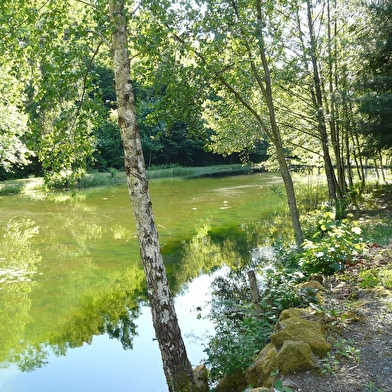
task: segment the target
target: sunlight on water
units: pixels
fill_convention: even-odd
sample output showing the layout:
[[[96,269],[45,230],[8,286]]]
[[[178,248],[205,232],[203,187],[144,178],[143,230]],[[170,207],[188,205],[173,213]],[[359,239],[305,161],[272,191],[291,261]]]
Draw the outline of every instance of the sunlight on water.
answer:
[[[135,231],[135,225],[126,187],[119,186],[86,190],[75,195],[57,193],[45,198],[19,195],[1,197],[0,232],[0,392],[99,391],[167,391],[158,346],[155,340]],[[251,261],[251,250],[270,244],[271,238],[281,234],[292,236],[286,215],[271,224],[270,218],[286,210],[285,202],[270,188],[270,184],[283,188],[276,175],[255,175],[175,181],[151,181],[150,191],[169,281],[175,300],[178,317],[191,362],[196,367],[205,356],[203,352],[205,337],[214,330],[205,316],[208,312],[208,290],[213,277],[222,266],[243,265]]]

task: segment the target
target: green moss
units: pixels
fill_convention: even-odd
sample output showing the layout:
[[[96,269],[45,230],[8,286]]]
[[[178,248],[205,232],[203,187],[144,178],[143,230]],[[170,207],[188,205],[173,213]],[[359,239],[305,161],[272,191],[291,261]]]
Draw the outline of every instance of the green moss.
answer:
[[[314,369],[318,367],[311,349],[309,345],[302,341],[286,340],[278,354],[278,364],[281,374],[289,374],[298,371],[302,371]]]
[[[312,280],[301,284],[300,287],[302,289],[307,289],[307,288],[319,291],[324,291],[325,289],[322,285],[322,284],[315,280]]]
[[[309,308],[288,308],[290,309],[286,309],[281,312],[278,322],[287,319],[294,317],[305,317],[309,315],[311,311]]]
[[[196,391],[199,392],[207,392],[209,391],[208,382],[208,371],[205,365],[203,364],[202,364],[198,366],[193,370],[194,379],[196,387]]]
[[[274,345],[270,343],[261,351],[252,365],[248,369],[246,373],[246,380],[248,385],[259,386],[271,387],[273,383],[274,379],[270,374],[278,369],[278,354],[276,349]]]
[[[216,392],[236,392],[241,391],[245,389],[247,385],[246,381],[245,376],[242,372],[238,372],[238,373],[224,377],[219,383],[217,387],[215,389]]]
[[[285,340],[303,341],[309,345],[313,353],[318,356],[321,357],[325,356],[330,350],[331,346],[325,339],[325,332],[320,323],[313,321],[303,319],[299,317],[293,317],[280,321],[277,325],[278,331],[274,334],[271,335],[271,341],[279,348],[283,346]]]

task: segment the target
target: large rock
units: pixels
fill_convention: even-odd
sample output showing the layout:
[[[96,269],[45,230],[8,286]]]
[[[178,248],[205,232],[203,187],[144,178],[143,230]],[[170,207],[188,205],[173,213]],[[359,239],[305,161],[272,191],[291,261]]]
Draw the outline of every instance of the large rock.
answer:
[[[318,367],[316,356],[321,357],[325,356],[330,350],[332,346],[325,340],[325,332],[322,326],[319,322],[306,319],[312,316],[312,309],[303,309],[293,308],[282,311],[279,320],[275,327],[275,332],[271,336],[271,341],[259,354],[252,365],[247,370],[245,376],[248,385],[253,385],[253,387],[265,387],[269,388],[273,385],[275,378],[272,374],[278,370],[281,374],[286,375],[295,372],[314,369]]]
[[[245,379],[245,375],[243,373],[239,372],[239,373],[232,375],[227,376],[221,380],[219,382],[216,388],[215,389],[216,392],[240,392],[244,390],[248,384],[247,383]]]
[[[307,320],[300,317],[290,317],[292,318],[285,319],[278,322],[275,329],[277,332],[271,335],[271,341],[279,351],[281,349],[285,341],[289,340],[296,341],[301,341],[307,343],[314,354],[320,357],[325,356],[331,349],[331,345],[325,340],[325,332],[321,324],[315,321]]]
[[[279,318],[278,322],[287,319],[294,317],[303,317],[301,318],[308,317],[313,312],[308,308],[290,308],[282,311]]]
[[[208,378],[208,371],[205,365],[203,364],[202,364],[198,366],[193,370],[194,378],[196,386],[198,392],[207,392],[209,391]]]
[[[325,289],[320,282],[319,282],[315,280],[311,280],[309,281],[301,284],[298,286],[302,289],[311,289],[317,291],[325,291]]]
[[[238,374],[232,378],[228,377],[221,381],[216,391],[223,392],[241,392],[248,385],[252,385],[253,388],[271,388],[276,380],[277,371],[283,375],[301,371],[314,369],[318,367],[316,356],[321,357],[325,356],[331,349],[331,345],[326,341],[325,332],[322,326],[319,322],[307,319],[314,316],[311,308],[305,309],[300,309],[295,308],[284,310],[281,314],[279,320],[275,327],[275,332],[271,336],[271,341],[259,354],[251,366],[246,370],[244,378]]]
[[[247,384],[249,385],[258,386],[271,387],[274,379],[270,374],[278,369],[278,353],[275,346],[271,342],[261,351],[251,366],[247,370],[245,375]]]
[[[306,342],[300,341],[286,340],[278,353],[278,367],[281,373],[284,375],[299,371],[311,370],[319,367],[318,366],[313,353],[310,347]]]

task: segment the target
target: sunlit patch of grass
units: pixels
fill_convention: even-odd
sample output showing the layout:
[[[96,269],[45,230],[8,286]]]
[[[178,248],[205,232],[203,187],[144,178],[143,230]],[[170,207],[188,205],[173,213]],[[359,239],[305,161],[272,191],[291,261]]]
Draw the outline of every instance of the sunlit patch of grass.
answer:
[[[84,174],[82,178],[78,181],[77,188],[87,188],[112,185],[123,183],[127,182],[126,181],[125,172],[115,171],[111,168],[108,173],[101,173],[97,172]]]
[[[35,192],[44,190],[44,183],[42,178],[27,178],[29,179],[8,180],[0,183],[0,196],[8,195],[21,194],[29,194]]]
[[[160,168],[149,170],[147,172],[147,178],[150,179],[159,179],[164,178],[181,177],[191,175],[193,172],[192,168],[188,168],[177,166],[178,167]]]
[[[360,225],[362,232],[363,238],[368,242],[372,243],[376,243],[380,245],[387,245],[392,237],[392,217],[388,216],[381,216],[379,217],[372,217],[372,219],[360,219]]]
[[[246,166],[239,164],[235,164],[231,165],[217,165],[201,167],[184,167],[176,165],[170,165],[169,167],[163,166],[147,169],[147,178],[152,179],[171,178],[178,177],[185,178],[189,179],[194,178],[210,176],[221,176],[230,175],[251,173],[252,170],[250,166]]]
[[[368,270],[364,270],[359,273],[360,285],[363,288],[374,288],[378,286],[386,287],[384,288],[388,289],[392,289],[392,269],[385,267],[381,268],[373,268]]]
[[[44,188],[44,181],[42,177],[39,177],[35,178],[30,178],[26,180],[20,180],[22,181],[26,182],[25,183],[24,187],[26,192],[31,191],[42,191]]]
[[[22,192],[24,188],[23,184],[19,182],[8,182],[0,184],[0,196],[16,194],[18,194]]]
[[[296,192],[297,204],[302,213],[305,213],[313,210],[319,208],[320,204],[328,200],[328,191],[326,182],[324,178],[325,177],[312,175],[307,176],[301,175],[292,176],[295,180],[296,187],[295,188]]]

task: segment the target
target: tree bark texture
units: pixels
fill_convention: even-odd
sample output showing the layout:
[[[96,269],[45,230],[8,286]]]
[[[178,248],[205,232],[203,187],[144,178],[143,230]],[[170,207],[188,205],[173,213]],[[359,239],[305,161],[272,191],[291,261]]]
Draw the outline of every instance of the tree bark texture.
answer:
[[[150,199],[139,130],[137,122],[135,101],[130,76],[130,61],[127,41],[128,37],[126,20],[124,10],[124,0],[109,0],[109,8],[112,25],[112,53],[116,87],[118,118],[124,150],[124,163],[130,197],[135,215],[140,252],[146,276],[148,295],[156,337],[160,348],[166,380],[170,391],[188,391],[193,390],[193,370],[187,356],[186,350],[178,323],[173,300],[169,287],[159,243],[158,235],[153,215],[152,204]]]

